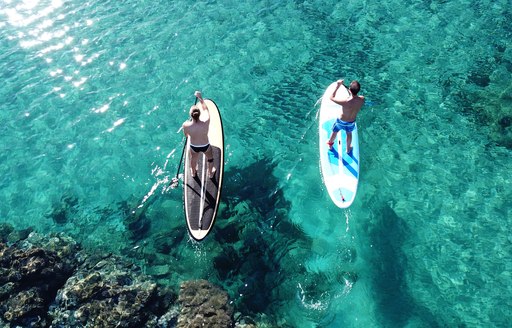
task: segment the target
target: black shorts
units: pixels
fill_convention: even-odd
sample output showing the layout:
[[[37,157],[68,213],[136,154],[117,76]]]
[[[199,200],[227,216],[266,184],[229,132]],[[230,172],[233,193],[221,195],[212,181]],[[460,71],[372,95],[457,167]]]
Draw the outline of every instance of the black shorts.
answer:
[[[203,153],[207,151],[210,146],[210,144],[199,146],[197,146],[190,144],[190,147],[193,151],[198,152],[203,152]]]

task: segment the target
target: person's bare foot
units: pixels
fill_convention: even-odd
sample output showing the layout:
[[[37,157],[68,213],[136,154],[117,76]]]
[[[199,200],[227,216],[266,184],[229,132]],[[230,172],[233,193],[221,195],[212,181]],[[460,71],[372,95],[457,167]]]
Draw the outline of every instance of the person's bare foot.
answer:
[[[195,170],[191,167],[190,169],[191,175],[193,178],[197,177],[197,174],[198,166],[197,164]]]

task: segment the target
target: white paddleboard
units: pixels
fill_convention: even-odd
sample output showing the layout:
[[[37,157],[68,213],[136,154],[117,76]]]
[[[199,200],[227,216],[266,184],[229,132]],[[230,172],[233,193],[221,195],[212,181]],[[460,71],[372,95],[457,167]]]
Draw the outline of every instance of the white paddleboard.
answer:
[[[332,132],[333,125],[341,113],[342,107],[329,99],[336,87],[337,83],[333,82],[326,90],[322,98],[319,119],[319,144],[321,171],[324,184],[333,202],[340,208],[347,208],[352,204],[355,198],[359,179],[360,164],[358,134],[357,123],[355,128],[352,132],[352,145],[353,149],[351,153],[347,155],[346,134],[345,130],[341,130],[334,141],[333,148],[330,150],[327,144]],[[338,89],[336,99],[344,99],[348,97],[348,90],[343,86]]]
[[[211,99],[204,99],[209,109],[210,122],[208,136],[211,147],[213,152],[214,166],[216,170],[213,178],[209,178],[207,172],[207,160],[204,154],[199,154],[197,175],[195,177],[191,176],[190,168],[189,147],[189,140],[187,140],[187,148],[184,169],[184,206],[187,225],[190,234],[195,240],[199,241],[205,238],[211,230],[215,221],[220,201],[224,169],[224,137],[222,121],[218,107]],[[199,120],[205,120],[203,111]]]

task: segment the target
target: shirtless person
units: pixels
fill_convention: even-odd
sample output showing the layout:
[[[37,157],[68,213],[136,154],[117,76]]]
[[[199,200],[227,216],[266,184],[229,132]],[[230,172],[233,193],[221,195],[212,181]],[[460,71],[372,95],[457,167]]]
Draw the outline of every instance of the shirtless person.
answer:
[[[182,126],[184,134],[189,140],[190,150],[189,148],[190,160],[190,167],[192,176],[195,177],[197,173],[197,163],[200,152],[205,153],[208,164],[208,177],[213,178],[215,171],[215,167],[213,167],[213,152],[209,142],[208,135],[210,120],[209,111],[207,106],[203,99],[200,91],[196,91],[195,95],[199,100],[202,106],[202,113],[207,115],[207,119],[202,122],[199,118],[201,115],[201,110],[195,105],[191,106],[190,111],[191,120],[185,121]]]
[[[344,85],[344,80],[338,80],[336,88],[330,98],[332,101],[342,106],[342,110],[340,118],[337,119],[332,128],[333,131],[329,140],[327,143],[330,149],[332,149],[337,133],[342,129],[346,131],[347,137],[346,141],[347,145],[347,154],[352,151],[351,141],[352,143],[352,132],[355,128],[356,117],[365,102],[364,96],[358,96],[357,94],[360,90],[360,85],[358,81],[352,81],[348,88]],[[341,85],[342,85],[349,90],[349,98],[342,100],[335,99],[336,93]]]

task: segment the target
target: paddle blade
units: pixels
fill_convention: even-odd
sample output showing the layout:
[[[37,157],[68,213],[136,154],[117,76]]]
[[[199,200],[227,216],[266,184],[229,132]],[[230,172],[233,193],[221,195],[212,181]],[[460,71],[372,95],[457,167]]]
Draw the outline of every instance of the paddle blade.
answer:
[[[170,184],[170,188],[173,189],[177,188],[179,184],[179,179],[177,177],[173,177],[175,178],[172,178],[172,180]]]

